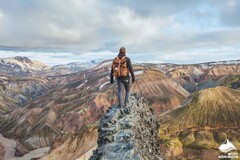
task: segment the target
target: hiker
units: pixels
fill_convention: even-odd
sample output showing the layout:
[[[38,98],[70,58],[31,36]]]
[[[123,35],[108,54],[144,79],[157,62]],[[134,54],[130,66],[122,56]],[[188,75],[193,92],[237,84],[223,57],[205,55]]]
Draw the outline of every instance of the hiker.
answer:
[[[110,83],[113,84],[114,82],[114,76],[117,80],[118,88],[118,97],[119,107],[123,108],[127,108],[126,107],[130,94],[130,78],[129,73],[131,74],[132,82],[133,84],[135,81],[135,77],[132,66],[131,61],[127,56],[126,58],[126,50],[123,46],[119,49],[119,53],[117,57],[113,60],[110,77]],[[126,93],[124,103],[123,101],[121,93],[122,93],[123,87],[124,86]]]

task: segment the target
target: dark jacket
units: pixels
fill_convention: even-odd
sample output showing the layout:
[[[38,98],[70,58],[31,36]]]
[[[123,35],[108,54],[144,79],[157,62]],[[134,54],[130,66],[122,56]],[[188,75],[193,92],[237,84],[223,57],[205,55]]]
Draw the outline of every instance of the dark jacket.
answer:
[[[131,75],[132,79],[132,81],[136,82],[135,81],[135,77],[133,69],[130,58],[126,57],[127,66]],[[129,74],[126,75],[128,76],[122,77],[117,78],[117,79],[124,80],[129,80],[130,78]],[[114,79],[113,74],[113,69],[111,66],[110,80],[110,82],[113,82],[113,77]]]

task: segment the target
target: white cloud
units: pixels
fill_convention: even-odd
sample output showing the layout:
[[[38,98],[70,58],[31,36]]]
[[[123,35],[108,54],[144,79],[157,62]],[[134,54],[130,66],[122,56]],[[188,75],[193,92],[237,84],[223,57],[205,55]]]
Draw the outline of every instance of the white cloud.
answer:
[[[3,16],[3,12],[2,14],[0,10],[0,19],[3,18],[4,14]]]
[[[120,38],[120,46],[126,46],[131,50],[129,51],[137,52],[156,51],[159,47],[156,46],[156,41],[157,41],[161,40],[164,36],[164,29],[166,29],[168,25],[169,26],[170,26],[173,20],[173,16],[165,17],[161,17],[157,15],[149,17],[144,17],[137,14],[132,9],[125,7],[127,8],[118,8],[116,13],[111,16],[111,21],[109,21],[113,24],[109,28],[117,34],[117,35],[121,35]]]
[[[102,25],[101,18],[101,14],[97,8],[95,1],[92,0],[88,1],[85,0],[81,1],[72,0],[61,2],[57,0],[45,1],[47,0],[39,1],[33,1],[33,6],[29,7],[27,3],[25,4],[16,0],[13,0],[16,2],[14,8],[12,5],[13,2],[3,2],[4,10],[7,16],[7,20],[0,29],[5,31],[0,34],[0,44],[7,46],[32,47],[59,48],[74,48],[90,50],[99,48],[102,45],[100,40],[98,38],[98,34],[97,29]]]
[[[121,43],[127,45],[131,45],[135,44],[137,45],[142,43],[142,41],[147,40],[154,38],[154,34],[156,34],[158,29],[159,29],[159,26],[156,19],[152,18],[144,18],[139,16],[134,13],[134,11],[127,8],[120,8],[122,9],[118,9],[118,11],[116,14],[112,15],[111,19],[112,25],[110,26],[113,31],[117,32],[117,34],[121,35],[122,40]]]
[[[0,1],[0,46],[24,48],[53,49],[68,51],[76,50],[79,52],[73,52],[64,60],[60,58],[66,56],[62,51],[46,57],[45,53],[38,57],[42,61],[51,60],[55,62],[64,63],[75,60],[74,58],[94,59],[96,56],[105,59],[112,54],[116,54],[119,47],[125,46],[132,57],[137,61],[137,55],[143,54],[148,62],[153,58],[159,57],[157,61],[162,58],[166,61],[171,60],[169,54],[173,56],[180,53],[186,56],[186,61],[196,61],[195,53],[206,55],[200,51],[206,48],[211,48],[216,51],[221,52],[220,47],[229,48],[228,52],[229,56],[236,57],[240,40],[239,32],[240,24],[238,12],[240,8],[240,2],[236,0],[231,0],[227,1],[221,0],[216,5],[215,1],[196,1],[186,0],[182,1],[174,0],[155,0],[151,1],[135,0],[130,1],[126,0],[120,1],[98,0],[70,0],[66,1],[62,0],[38,0],[26,1],[13,0],[9,1]],[[206,50],[210,56],[214,53]],[[57,57],[56,55],[62,55]]]

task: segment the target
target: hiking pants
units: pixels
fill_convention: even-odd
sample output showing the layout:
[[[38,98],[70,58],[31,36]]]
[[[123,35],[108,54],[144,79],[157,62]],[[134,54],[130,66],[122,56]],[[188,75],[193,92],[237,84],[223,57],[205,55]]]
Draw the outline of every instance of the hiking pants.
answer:
[[[118,89],[118,101],[120,106],[126,106],[127,103],[130,95],[130,80],[128,79],[125,80],[117,79]],[[125,97],[124,104],[122,100],[123,99],[122,95],[123,87],[125,88],[125,94],[126,92]]]

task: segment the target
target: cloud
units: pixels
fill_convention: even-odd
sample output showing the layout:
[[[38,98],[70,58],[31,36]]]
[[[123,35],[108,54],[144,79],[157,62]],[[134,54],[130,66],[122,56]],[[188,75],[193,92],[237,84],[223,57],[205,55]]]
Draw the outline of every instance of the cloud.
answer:
[[[100,43],[98,42],[100,41],[97,37],[97,30],[101,25],[101,19],[100,14],[96,8],[95,10],[95,1],[77,1],[75,0],[65,1],[62,3],[56,0],[52,0],[34,1],[28,3],[23,1],[13,0],[15,2],[0,2],[0,7],[3,11],[5,16],[5,23],[1,26],[1,30],[0,34],[2,38],[0,40],[0,44],[8,46],[30,47],[61,48],[67,48],[94,49],[99,48]]]
[[[61,61],[64,63],[70,60],[74,60],[75,56],[87,59],[95,58],[96,54],[104,59],[105,53],[116,53],[121,46],[125,46],[132,57],[137,57],[137,55],[145,55],[146,60],[150,60],[157,57],[166,61],[172,61],[171,55],[181,54],[186,57],[185,61],[197,62],[195,54],[199,54],[207,60],[205,54],[214,55],[215,52],[223,52],[222,48],[228,48],[228,55],[234,57],[238,57],[240,38],[239,32],[240,24],[239,14],[240,8],[240,2],[237,0],[220,0],[218,2],[211,0],[196,1],[188,0],[181,1],[177,0],[153,0],[149,1],[139,0],[124,0],[120,1],[102,0],[70,0],[66,1],[60,0],[36,0],[26,1],[12,0],[10,1],[0,1],[0,46],[44,50],[59,50],[58,54],[51,55],[47,57],[60,59],[66,57],[64,51],[71,53],[67,61]],[[182,61],[178,59],[174,59],[178,62]]]
[[[111,21],[110,21],[112,25],[108,28],[117,35],[121,35],[119,44],[122,46],[126,46],[130,48],[133,52],[135,49],[142,48],[148,48],[149,43],[151,43],[157,40],[157,36],[155,35],[161,35],[160,27],[167,24],[170,19],[171,18],[165,19],[161,19],[158,17],[142,17],[138,15],[132,10],[128,8],[118,8],[116,13],[111,16]],[[141,47],[144,46],[146,47]]]
[[[239,27],[240,23],[239,14],[240,16],[240,2],[237,0],[227,0],[229,1],[225,1],[221,4],[223,5],[220,5],[218,9],[219,11],[219,18],[221,22],[225,25],[232,27]]]
[[[2,19],[4,15],[3,14],[0,10],[0,19]]]

